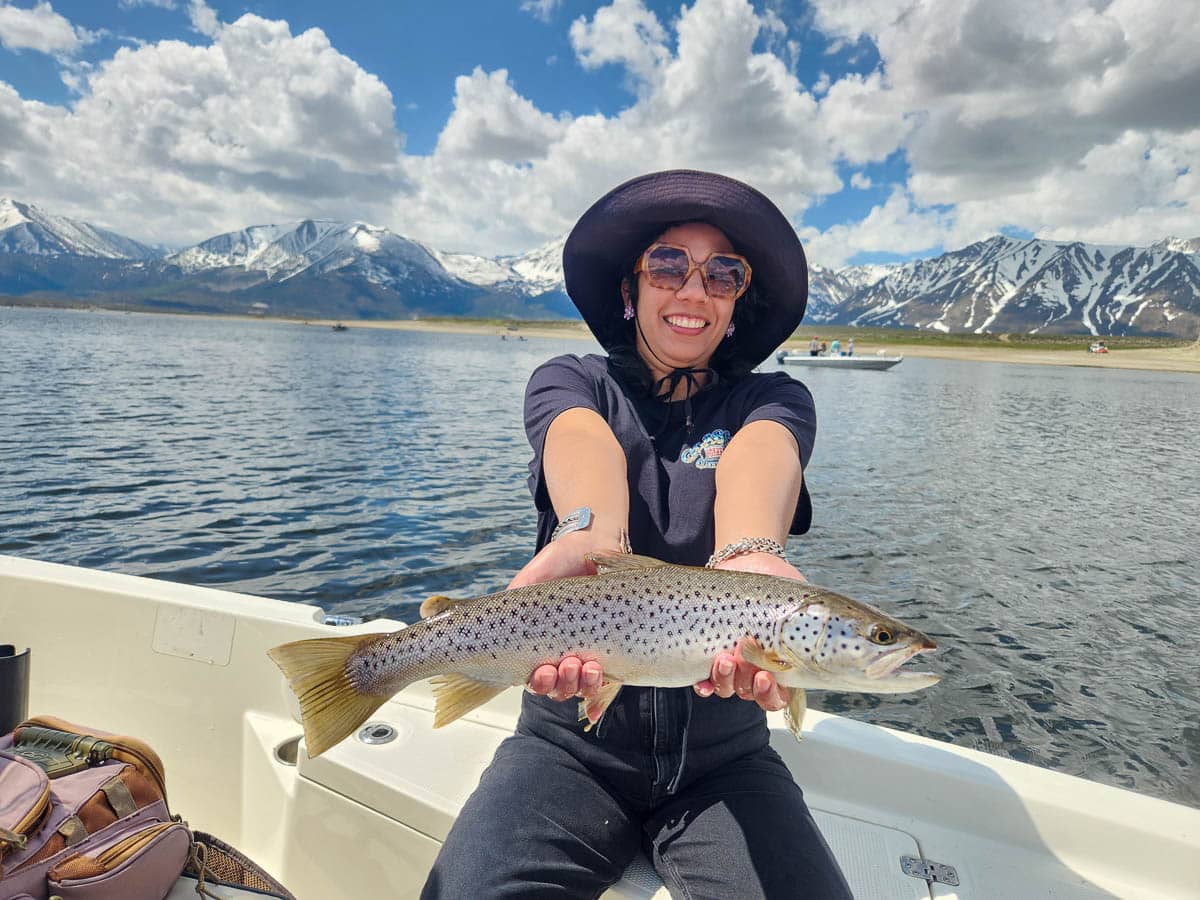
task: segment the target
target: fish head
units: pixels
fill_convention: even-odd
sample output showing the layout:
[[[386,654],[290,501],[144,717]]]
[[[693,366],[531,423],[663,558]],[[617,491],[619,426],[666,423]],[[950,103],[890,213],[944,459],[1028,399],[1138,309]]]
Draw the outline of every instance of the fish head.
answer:
[[[776,640],[785,658],[802,674],[806,687],[876,693],[900,693],[918,690],[935,684],[941,677],[935,673],[901,670],[903,665],[917,655],[935,650],[937,644],[926,635],[872,607],[831,592],[821,591],[801,605],[794,607],[778,622]]]

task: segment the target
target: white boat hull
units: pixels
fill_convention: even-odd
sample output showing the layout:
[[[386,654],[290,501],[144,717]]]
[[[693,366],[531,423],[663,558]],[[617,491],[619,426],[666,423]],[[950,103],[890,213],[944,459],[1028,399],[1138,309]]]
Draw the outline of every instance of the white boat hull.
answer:
[[[226,592],[0,556],[0,640],[33,649],[30,710],[143,737],[164,757],[171,810],[245,851],[305,900],[374,897],[415,897],[447,831],[497,746],[514,729],[521,693],[514,689],[447,728],[432,730],[432,693],[423,683],[386,703],[372,721],[390,725],[398,736],[388,744],[368,745],[352,737],[314,761],[304,754],[290,692],[264,651],[279,643],[304,637],[402,627],[389,619],[343,629],[326,626],[317,608]],[[1007,898],[1193,897],[1200,878],[1200,811],[954,746],[811,710],[801,744],[788,733],[781,715],[770,715],[774,745],[794,771],[859,900],[931,897],[927,883],[901,872],[901,856],[919,856],[955,867],[961,885],[934,884],[932,897]],[[607,896],[668,898],[651,867],[641,858]]]
[[[813,356],[806,351],[779,351],[776,355],[776,361],[782,364],[825,368],[846,369],[887,370],[903,361],[903,356]]]

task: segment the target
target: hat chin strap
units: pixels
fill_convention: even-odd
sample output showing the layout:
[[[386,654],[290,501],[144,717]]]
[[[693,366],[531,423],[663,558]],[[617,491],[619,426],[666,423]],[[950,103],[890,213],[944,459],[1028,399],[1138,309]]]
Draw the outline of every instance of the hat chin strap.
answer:
[[[662,397],[667,401],[672,400],[681,381],[686,381],[687,387],[684,399],[685,427],[689,436],[691,435],[693,419],[691,401],[691,396],[700,389],[697,376],[706,375],[710,383],[715,383],[718,377],[717,373],[711,367],[673,367],[661,359],[653,349],[642,329],[639,318],[635,315],[635,325],[643,344],[662,368],[668,370],[668,374],[653,382],[650,390],[651,396],[657,398]],[[652,440],[664,431],[669,425],[671,417],[669,407],[666,419]]]

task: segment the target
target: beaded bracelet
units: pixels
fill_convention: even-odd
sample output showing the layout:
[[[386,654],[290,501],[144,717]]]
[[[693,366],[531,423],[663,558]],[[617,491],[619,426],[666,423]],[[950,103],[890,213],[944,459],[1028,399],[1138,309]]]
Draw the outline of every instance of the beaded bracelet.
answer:
[[[760,537],[754,538],[744,538],[740,540],[726,545],[712,555],[706,563],[706,567],[712,568],[729,559],[744,554],[756,552],[766,552],[786,560],[786,553],[784,547],[778,542],[770,538]]]

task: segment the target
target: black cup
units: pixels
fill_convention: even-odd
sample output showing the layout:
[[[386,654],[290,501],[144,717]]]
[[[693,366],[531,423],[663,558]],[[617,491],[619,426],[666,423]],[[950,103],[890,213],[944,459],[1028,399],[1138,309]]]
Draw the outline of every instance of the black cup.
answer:
[[[18,653],[12,644],[0,644],[0,735],[7,734],[28,717],[29,666],[30,652],[28,648]]]

